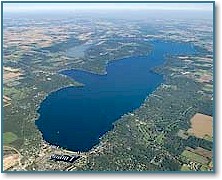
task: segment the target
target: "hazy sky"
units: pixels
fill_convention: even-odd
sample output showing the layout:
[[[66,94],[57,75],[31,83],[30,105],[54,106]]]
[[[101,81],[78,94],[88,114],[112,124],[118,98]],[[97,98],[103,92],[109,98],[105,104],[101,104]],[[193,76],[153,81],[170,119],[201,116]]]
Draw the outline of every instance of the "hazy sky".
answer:
[[[6,12],[14,12],[35,11],[42,11],[59,10],[63,11],[66,10],[70,11],[71,10],[102,10],[100,9],[107,10],[122,10],[120,9],[129,10],[194,10],[201,11],[199,10],[208,11],[212,11],[213,9],[213,4],[211,3],[4,3],[3,6],[3,11]]]

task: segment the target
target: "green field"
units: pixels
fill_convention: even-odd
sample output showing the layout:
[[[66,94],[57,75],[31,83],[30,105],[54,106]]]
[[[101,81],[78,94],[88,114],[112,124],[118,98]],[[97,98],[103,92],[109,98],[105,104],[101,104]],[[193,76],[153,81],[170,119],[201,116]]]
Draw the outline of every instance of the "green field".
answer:
[[[5,144],[9,144],[17,140],[18,139],[17,135],[11,132],[7,132],[3,134],[3,143]]]
[[[164,134],[161,134],[157,136],[156,141],[157,143],[162,145],[164,142],[164,138],[165,138]]]
[[[208,164],[209,160],[206,158],[190,151],[186,150],[185,149],[181,155],[192,161],[199,162],[197,163],[204,164]]]

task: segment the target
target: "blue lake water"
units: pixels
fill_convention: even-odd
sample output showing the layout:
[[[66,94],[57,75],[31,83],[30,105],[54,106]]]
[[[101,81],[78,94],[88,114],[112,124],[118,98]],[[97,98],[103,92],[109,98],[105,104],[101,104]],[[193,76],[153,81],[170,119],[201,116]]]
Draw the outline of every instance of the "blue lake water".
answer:
[[[163,81],[163,76],[152,72],[151,69],[164,63],[166,55],[172,55],[179,54],[188,55],[196,53],[194,47],[187,43],[153,41],[152,44],[154,48],[152,52],[149,56],[127,58],[112,62],[107,65],[107,75],[99,75],[79,70],[67,70],[62,72],[62,74],[66,75],[84,84],[84,87],[72,87],[64,88],[52,93],[42,102],[38,111],[40,116],[36,123],[39,129],[42,133],[45,140],[50,143],[74,151],[87,151],[95,145],[99,143],[99,138],[105,133],[113,128],[112,123],[117,120],[123,115],[136,109],[144,102],[145,98],[157,88]]]

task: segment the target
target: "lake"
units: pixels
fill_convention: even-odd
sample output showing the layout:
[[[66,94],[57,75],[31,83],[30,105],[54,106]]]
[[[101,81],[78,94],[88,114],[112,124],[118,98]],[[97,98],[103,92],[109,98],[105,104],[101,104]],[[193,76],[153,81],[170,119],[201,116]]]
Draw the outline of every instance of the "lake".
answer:
[[[108,74],[102,75],[94,74],[89,72],[78,70],[66,70],[61,73],[68,76],[85,85],[81,87],[67,87],[51,93],[47,97],[41,104],[38,110],[40,116],[36,123],[43,136],[43,139],[51,144],[75,151],[88,151],[95,145],[99,143],[99,138],[108,131],[113,128],[113,123],[126,113],[132,112],[137,108],[139,108],[147,96],[155,90],[163,81],[163,76],[152,72],[152,68],[163,64],[165,60],[164,57],[167,55],[172,55],[181,54],[188,55],[196,53],[194,47],[187,43],[170,42],[155,40],[157,41],[150,41],[154,48],[151,54],[147,56],[125,58],[108,63],[106,70]]]

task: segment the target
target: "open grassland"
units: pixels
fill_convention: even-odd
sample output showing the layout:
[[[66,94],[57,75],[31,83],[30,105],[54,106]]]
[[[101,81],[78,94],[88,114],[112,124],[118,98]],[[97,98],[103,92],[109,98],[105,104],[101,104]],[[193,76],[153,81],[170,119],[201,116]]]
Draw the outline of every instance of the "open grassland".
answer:
[[[3,134],[3,140],[4,144],[9,144],[17,140],[18,139],[17,135],[11,132],[7,132]]]

